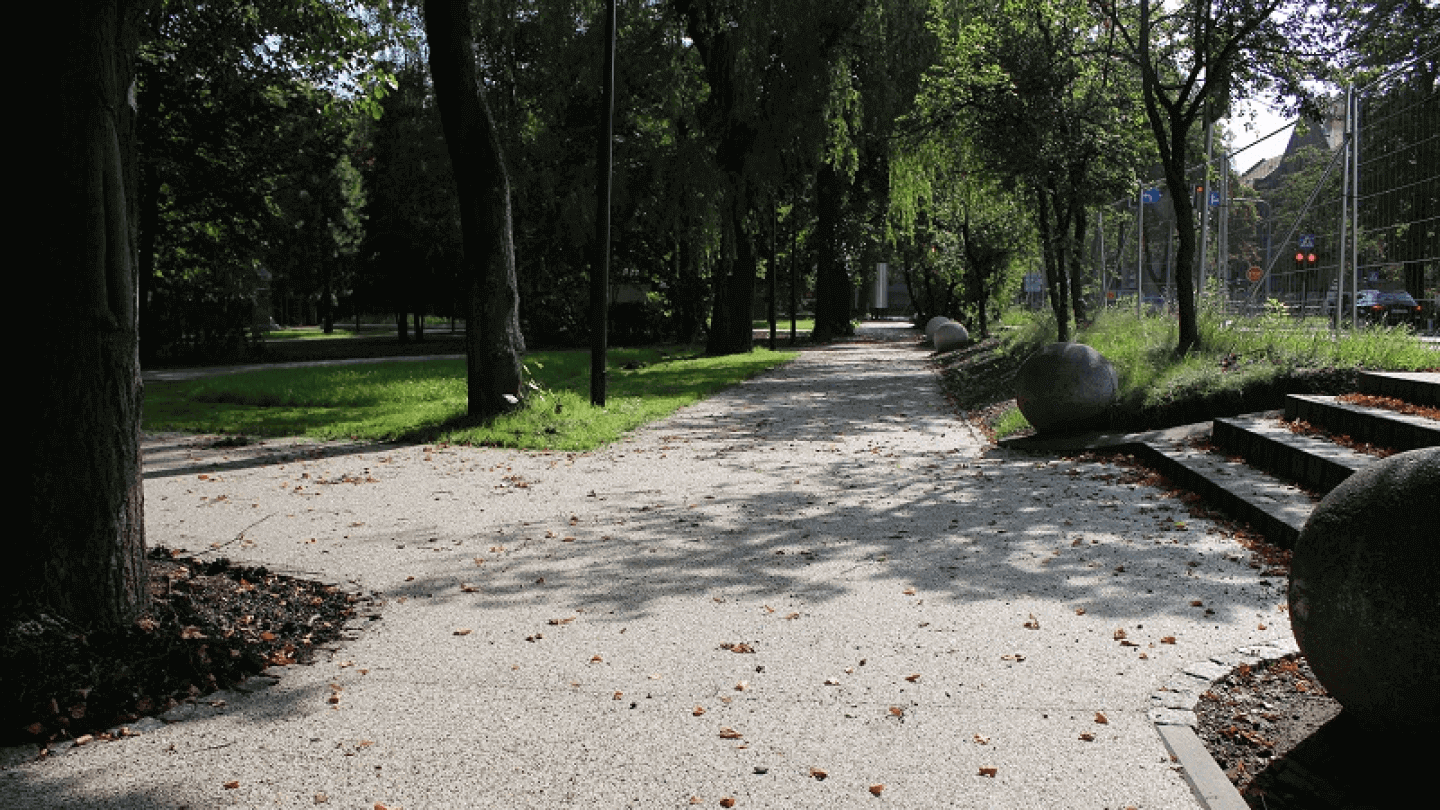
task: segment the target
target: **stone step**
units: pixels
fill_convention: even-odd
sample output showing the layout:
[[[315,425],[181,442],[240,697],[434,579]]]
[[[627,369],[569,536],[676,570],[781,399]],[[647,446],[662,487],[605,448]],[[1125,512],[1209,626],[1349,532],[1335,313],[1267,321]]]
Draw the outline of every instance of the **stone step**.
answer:
[[[1357,440],[1400,452],[1432,446],[1440,446],[1440,421],[1422,416],[1342,402],[1333,396],[1305,395],[1288,395],[1284,415],[1285,420],[1298,419]]]
[[[1366,372],[1361,374],[1359,383],[1360,393],[1376,396],[1396,397],[1416,405],[1440,408],[1440,372]]]
[[[1375,457],[1360,453],[1322,438],[1295,434],[1280,421],[1281,412],[1271,411],[1262,413],[1215,419],[1213,423],[1212,440],[1222,451],[1242,457],[1254,466],[1324,494],[1328,492],[1359,469],[1374,461]]]
[[[1175,484],[1200,495],[1209,503],[1232,517],[1246,522],[1282,548],[1292,548],[1302,528],[1318,501],[1302,488],[1235,458],[1201,447],[1146,441],[1135,448],[1136,453],[1158,469]]]

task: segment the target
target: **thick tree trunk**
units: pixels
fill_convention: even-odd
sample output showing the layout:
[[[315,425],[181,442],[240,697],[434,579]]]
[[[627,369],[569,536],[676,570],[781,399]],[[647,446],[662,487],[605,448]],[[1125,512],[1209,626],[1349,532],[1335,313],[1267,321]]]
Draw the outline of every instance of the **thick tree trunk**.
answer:
[[[817,222],[816,226],[817,256],[814,341],[823,342],[852,333],[851,320],[851,290],[845,262],[841,233],[846,181],[827,161],[818,170],[816,181]]]
[[[431,71],[459,197],[464,257],[468,402],[469,414],[486,419],[518,405],[524,394],[522,355],[525,347],[518,320],[519,299],[517,291],[509,183],[497,131],[475,65],[469,7],[467,0],[425,0],[424,11]]]
[[[34,375],[21,398],[32,411],[24,421],[30,447],[22,463],[28,483],[28,523],[15,532],[2,590],[6,622],[25,612],[50,612],[88,628],[117,628],[134,621],[147,602],[140,436],[142,393],[138,352],[137,268],[135,258],[135,163],[134,118],[129,92],[137,43],[134,2],[98,1],[44,9],[49,19],[32,30],[55,69],[45,76],[44,107],[35,118],[39,139],[26,154],[53,173],[39,191],[46,235],[32,266],[39,299],[64,308],[67,322],[27,349],[35,355]]]
[[[1083,268],[1079,256],[1079,246],[1084,244],[1086,224],[1083,207],[1077,203],[1072,203],[1069,216],[1073,231],[1068,230],[1065,248],[1069,273],[1069,287],[1071,304],[1077,329],[1088,321],[1084,300],[1083,287]]]
[[[713,356],[747,353],[753,349],[752,321],[754,284],[758,267],[752,237],[746,228],[745,209],[737,192],[730,190],[727,195],[723,217],[721,261],[715,279],[711,322],[707,340],[706,353]]]

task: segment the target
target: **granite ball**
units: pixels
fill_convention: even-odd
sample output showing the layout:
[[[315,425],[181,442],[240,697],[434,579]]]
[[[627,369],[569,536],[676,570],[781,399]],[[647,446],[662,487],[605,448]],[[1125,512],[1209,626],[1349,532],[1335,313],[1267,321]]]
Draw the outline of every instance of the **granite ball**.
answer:
[[[1360,469],[1327,494],[1308,519],[1293,550],[1288,597],[1292,631],[1318,680],[1352,717],[1369,727],[1414,730],[1440,727],[1440,448],[1432,447],[1393,455]]]
[[[1022,414],[1039,433],[1059,433],[1091,427],[1107,413],[1117,394],[1118,380],[1113,367],[1098,351],[1087,345],[1069,342],[1050,344],[1024,363],[1017,376],[1017,404]]]
[[[952,321],[948,317],[942,316],[934,316],[926,323],[925,330],[925,337],[932,338],[936,330],[942,325]]]
[[[932,336],[935,352],[946,352],[967,345],[970,341],[968,330],[960,323],[951,321],[940,325],[935,331]]]

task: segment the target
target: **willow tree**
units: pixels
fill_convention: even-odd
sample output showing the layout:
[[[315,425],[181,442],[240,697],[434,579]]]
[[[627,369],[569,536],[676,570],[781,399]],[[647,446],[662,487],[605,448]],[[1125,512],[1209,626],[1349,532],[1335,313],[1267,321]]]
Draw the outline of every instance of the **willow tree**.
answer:
[[[1124,193],[1141,159],[1140,122],[1134,112],[1136,89],[1118,60],[1115,35],[1100,28],[1089,5],[1079,0],[1008,0],[999,4],[936,1],[937,28],[943,32],[944,59],[929,75],[918,122],[929,131],[963,137],[971,144],[973,159],[1023,192],[1038,238],[1059,341],[1071,338],[1071,313],[1078,323],[1086,319],[1081,258],[1089,205],[1107,202]]]

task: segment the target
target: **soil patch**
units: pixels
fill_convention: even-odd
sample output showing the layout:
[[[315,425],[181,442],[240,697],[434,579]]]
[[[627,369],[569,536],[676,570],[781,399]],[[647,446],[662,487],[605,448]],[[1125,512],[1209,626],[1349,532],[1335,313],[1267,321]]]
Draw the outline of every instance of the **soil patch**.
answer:
[[[161,547],[148,551],[151,604],[135,625],[115,633],[92,632],[47,615],[29,616],[6,629],[0,645],[0,745],[37,744],[41,746],[90,734],[104,739],[106,730],[165,712],[176,705],[234,685],[270,666],[308,663],[320,647],[339,638],[346,623],[366,601],[331,585],[279,575],[265,568],[236,565],[227,560],[199,561]]]

